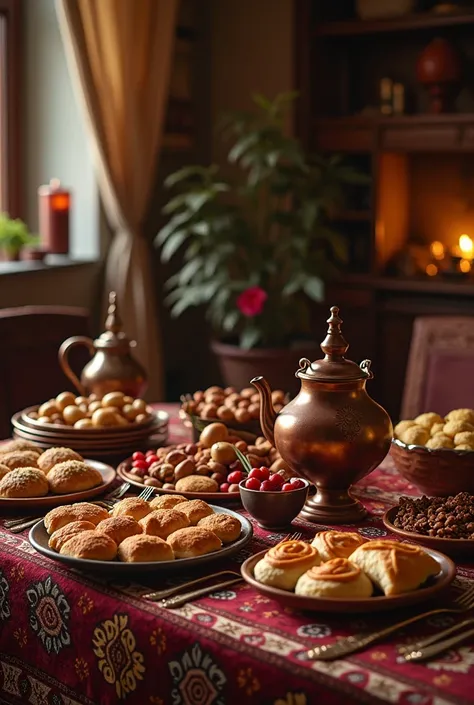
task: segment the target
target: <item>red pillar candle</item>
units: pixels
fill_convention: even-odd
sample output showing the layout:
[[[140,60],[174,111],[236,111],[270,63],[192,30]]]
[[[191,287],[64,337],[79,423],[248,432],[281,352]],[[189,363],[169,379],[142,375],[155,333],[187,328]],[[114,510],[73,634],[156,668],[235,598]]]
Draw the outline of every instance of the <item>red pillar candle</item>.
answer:
[[[38,190],[39,214],[39,229],[42,247],[48,252],[52,254],[68,254],[69,250],[69,217],[71,201],[71,196],[70,192],[62,187],[58,179],[52,179],[49,184],[41,186]]]

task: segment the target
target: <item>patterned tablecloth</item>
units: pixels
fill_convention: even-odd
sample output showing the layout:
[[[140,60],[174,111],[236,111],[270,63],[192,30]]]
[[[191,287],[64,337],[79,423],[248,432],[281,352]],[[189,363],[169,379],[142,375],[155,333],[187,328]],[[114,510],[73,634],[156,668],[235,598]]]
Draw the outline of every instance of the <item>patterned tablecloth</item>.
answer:
[[[396,636],[396,640],[375,645],[364,652],[335,662],[310,662],[305,659],[305,649],[341,635],[391,623],[400,614],[354,615],[302,614],[285,609],[243,584],[171,611],[139,598],[151,587],[163,584],[152,578],[144,584],[113,584],[71,571],[60,564],[41,557],[28,543],[27,535],[13,535],[0,528],[0,702],[18,705],[109,705],[123,702],[133,705],[346,705],[353,702],[422,705],[474,704],[474,649],[469,643],[427,664],[397,664],[394,645],[453,623],[453,616],[439,616]],[[396,502],[399,494],[416,492],[401,479],[389,461],[354,488],[370,511],[369,519],[354,528],[367,538],[386,536],[380,517],[387,505]],[[254,540],[238,555],[238,562],[281,539],[283,535],[262,531],[255,526]],[[457,580],[462,582],[474,579],[474,566],[459,566]],[[172,439],[185,438],[188,433],[175,418],[172,425]],[[310,538],[317,527],[298,520],[294,525]]]

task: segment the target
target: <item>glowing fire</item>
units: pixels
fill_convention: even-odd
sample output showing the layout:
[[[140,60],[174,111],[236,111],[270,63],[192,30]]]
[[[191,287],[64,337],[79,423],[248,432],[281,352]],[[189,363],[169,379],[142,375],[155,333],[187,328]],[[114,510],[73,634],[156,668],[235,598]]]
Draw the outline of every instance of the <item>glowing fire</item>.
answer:
[[[430,250],[432,255],[434,259],[441,260],[444,258],[445,254],[445,248],[443,244],[439,241],[433,241],[430,246]]]
[[[462,254],[463,258],[468,259],[473,259],[474,253],[474,243],[472,239],[466,234],[462,234],[459,238],[459,248]],[[470,268],[465,271],[469,271]]]

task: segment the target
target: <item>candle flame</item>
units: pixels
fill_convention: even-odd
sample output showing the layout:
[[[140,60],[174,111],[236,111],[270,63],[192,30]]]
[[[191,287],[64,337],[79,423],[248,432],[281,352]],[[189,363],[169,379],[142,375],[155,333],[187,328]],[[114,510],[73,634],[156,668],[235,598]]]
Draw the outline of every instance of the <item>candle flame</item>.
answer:
[[[440,260],[444,258],[445,254],[445,249],[443,244],[439,241],[433,241],[430,246],[430,250],[432,255],[435,259]]]
[[[431,263],[427,265],[425,270],[427,275],[430,276],[436,276],[438,272],[438,268],[436,264],[432,263]]]
[[[461,259],[459,263],[459,268],[461,272],[466,273],[470,272],[471,268],[471,264],[469,260],[465,259]]]
[[[474,246],[473,240],[466,234],[462,234],[459,238],[459,247],[463,255],[467,256],[472,258]]]

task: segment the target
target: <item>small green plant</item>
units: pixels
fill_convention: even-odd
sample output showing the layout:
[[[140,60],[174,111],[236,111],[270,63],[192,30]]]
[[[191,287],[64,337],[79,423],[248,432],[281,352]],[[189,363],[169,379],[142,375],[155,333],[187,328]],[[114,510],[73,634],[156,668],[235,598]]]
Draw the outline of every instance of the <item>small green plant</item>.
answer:
[[[286,135],[284,129],[285,115],[296,96],[292,93],[279,95],[272,101],[260,95],[255,96],[256,112],[251,114],[233,113],[223,121],[224,135],[232,139],[227,160],[240,169],[240,179],[235,183],[221,177],[217,166],[188,166],[170,175],[164,184],[175,192],[162,211],[170,218],[155,238],[164,262],[168,261],[185,245],[181,269],[166,283],[170,292],[166,298],[173,316],[180,316],[189,306],[206,305],[209,319],[220,337],[239,336],[241,348],[258,346],[285,346],[293,339],[310,334],[310,300],[321,301],[324,295],[324,282],[336,274],[347,261],[346,241],[331,225],[331,214],[342,205],[345,187],[349,184],[365,183],[368,179],[343,162],[340,157],[307,156],[298,140]]]
[[[0,213],[0,248],[4,250],[11,257],[17,256],[18,254],[25,245],[32,245],[38,243],[38,237],[30,234],[25,223],[19,219],[11,219],[7,213]]]

